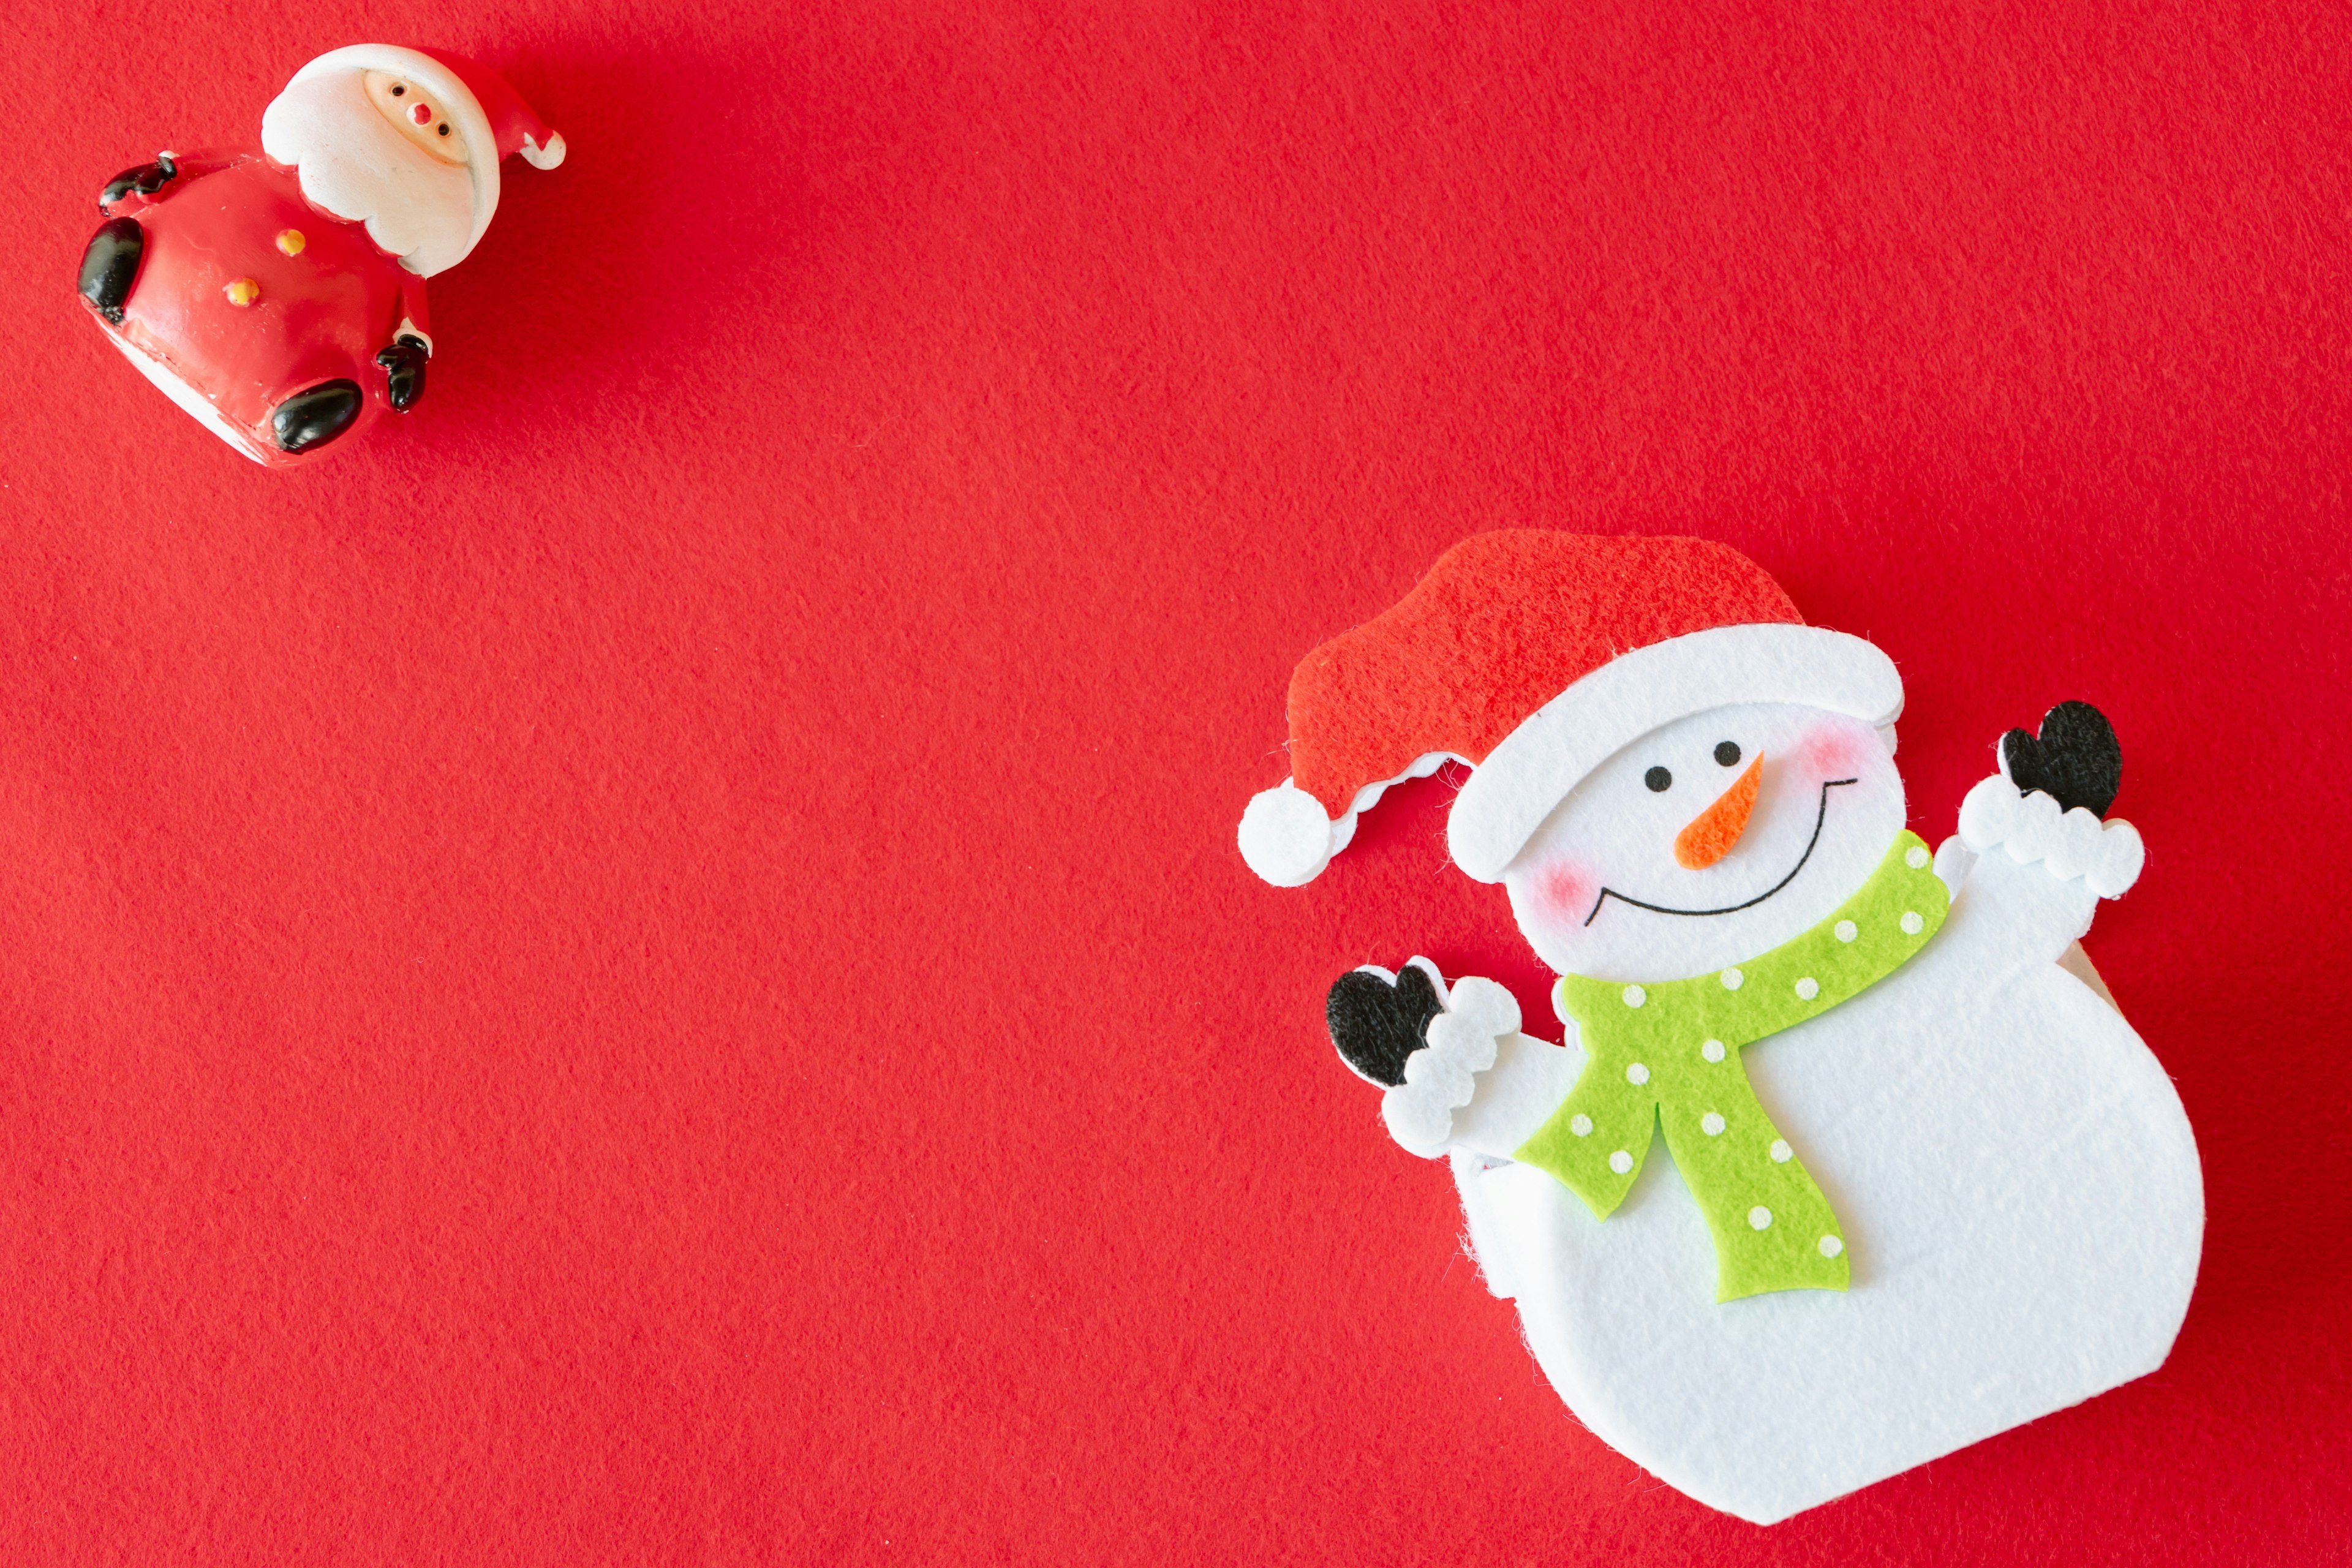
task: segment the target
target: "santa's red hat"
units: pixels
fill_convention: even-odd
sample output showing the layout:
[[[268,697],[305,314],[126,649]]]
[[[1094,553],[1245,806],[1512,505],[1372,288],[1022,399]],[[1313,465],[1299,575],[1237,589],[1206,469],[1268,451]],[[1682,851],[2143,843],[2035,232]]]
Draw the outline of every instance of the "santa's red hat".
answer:
[[[462,260],[487,230],[498,204],[501,159],[518,151],[533,168],[551,169],[562,163],[567,147],[495,68],[453,53],[381,44],[362,44],[335,49],[303,65],[288,84],[343,72],[383,71],[414,81],[444,106],[467,146],[472,186],[472,228],[464,247],[434,270],[441,270]]]
[[[1694,713],[1741,702],[1800,701],[1887,726],[1899,715],[1902,685],[1891,659],[1864,639],[1804,625],[1789,595],[1760,568],[1729,546],[1694,538],[1600,537],[1536,531],[1503,531],[1474,536],[1449,549],[1405,598],[1372,621],[1320,646],[1297,667],[1288,693],[1292,779],[1253,798],[1239,827],[1240,848],[1254,872],[1276,886],[1303,886],[1352,838],[1357,817],[1390,786],[1455,759],[1475,769],[1451,810],[1447,835],[1453,858],[1475,879],[1496,882],[1561,799],[1599,763],[1652,730]]]

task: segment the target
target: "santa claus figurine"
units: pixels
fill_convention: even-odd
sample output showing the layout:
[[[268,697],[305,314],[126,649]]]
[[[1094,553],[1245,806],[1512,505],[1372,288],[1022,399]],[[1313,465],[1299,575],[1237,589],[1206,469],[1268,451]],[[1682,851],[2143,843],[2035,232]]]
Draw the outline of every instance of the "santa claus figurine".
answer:
[[[541,170],[560,164],[566,148],[494,69],[452,54],[372,43],[336,49],[304,65],[262,116],[262,153],[158,154],[154,162],[118,174],[99,196],[105,221],[87,246],[79,289],[113,342],[173,401],[240,451],[268,467],[305,461],[345,441],[384,409],[404,413],[421,397],[433,349],[423,281],[464,259],[485,232],[498,205],[500,160],[514,152]]]

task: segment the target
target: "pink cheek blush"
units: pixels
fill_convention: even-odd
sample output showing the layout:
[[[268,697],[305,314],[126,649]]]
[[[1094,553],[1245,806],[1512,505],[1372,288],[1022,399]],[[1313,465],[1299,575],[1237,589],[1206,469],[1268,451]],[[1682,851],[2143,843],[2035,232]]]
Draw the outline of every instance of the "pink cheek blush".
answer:
[[[1535,888],[1540,906],[1549,917],[1570,926],[1583,921],[1598,890],[1597,881],[1588,869],[1570,861],[1559,861],[1544,867],[1535,878]]]
[[[1822,780],[1864,777],[1875,753],[1883,756],[1884,751],[1874,733],[1843,725],[1819,725],[1809,731],[1798,745],[1795,760],[1801,770]]]

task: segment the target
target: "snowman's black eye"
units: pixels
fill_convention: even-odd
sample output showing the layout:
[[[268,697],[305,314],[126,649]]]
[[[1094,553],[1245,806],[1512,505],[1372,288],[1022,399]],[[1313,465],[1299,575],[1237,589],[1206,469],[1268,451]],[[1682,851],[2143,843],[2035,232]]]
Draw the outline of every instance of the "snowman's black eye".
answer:
[[[1735,765],[1740,761],[1742,753],[1741,749],[1737,743],[1724,740],[1714,748],[1714,758],[1719,765],[1727,767]]]
[[[1647,770],[1643,779],[1647,788],[1653,792],[1663,792],[1670,788],[1673,779],[1670,771],[1662,766],[1653,766]]]

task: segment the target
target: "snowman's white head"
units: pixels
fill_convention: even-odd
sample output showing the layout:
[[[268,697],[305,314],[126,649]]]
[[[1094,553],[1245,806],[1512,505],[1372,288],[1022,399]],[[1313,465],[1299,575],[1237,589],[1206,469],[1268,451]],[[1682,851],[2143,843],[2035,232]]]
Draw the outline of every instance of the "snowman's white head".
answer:
[[[1746,961],[1801,934],[1853,895],[1881,862],[1906,818],[1903,786],[1892,756],[1893,731],[1847,714],[1800,704],[1756,702],[1707,710],[1649,731],[1590,771],[1559,803],[1502,874],[1519,927],[1553,970],[1607,980],[1663,981],[1706,973]]]

